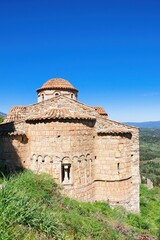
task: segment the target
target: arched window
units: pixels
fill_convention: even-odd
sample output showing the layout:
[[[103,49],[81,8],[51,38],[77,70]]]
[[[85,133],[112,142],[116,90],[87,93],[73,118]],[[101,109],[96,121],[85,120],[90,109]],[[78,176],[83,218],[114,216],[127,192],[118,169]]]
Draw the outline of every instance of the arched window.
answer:
[[[59,92],[55,92],[55,96],[59,96],[61,94]]]
[[[71,163],[72,163],[70,158],[67,156],[63,158],[61,168],[61,180],[62,184],[71,184],[72,182],[72,168]]]
[[[71,182],[71,164],[62,164],[62,183],[65,184],[70,184]]]

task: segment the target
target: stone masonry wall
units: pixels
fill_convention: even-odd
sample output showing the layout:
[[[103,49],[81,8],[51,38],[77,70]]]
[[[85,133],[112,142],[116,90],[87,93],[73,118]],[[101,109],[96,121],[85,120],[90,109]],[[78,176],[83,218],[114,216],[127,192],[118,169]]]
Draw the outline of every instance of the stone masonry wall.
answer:
[[[95,197],[97,200],[110,202],[111,205],[121,205],[134,212],[139,212],[139,152],[138,145],[139,147],[138,136],[138,130],[135,128],[131,128],[122,124],[121,127],[122,133],[112,133],[109,129],[116,129],[120,128],[120,124],[107,120],[108,124],[108,133],[98,134],[95,140],[95,160],[93,168],[94,174],[95,186]],[[123,131],[128,129],[132,132],[129,134]],[[102,127],[102,122],[100,122],[100,127]],[[97,122],[97,128],[99,127]]]
[[[11,170],[15,170],[17,166],[21,167],[26,164],[25,163],[27,157],[28,149],[28,140],[26,136],[24,135],[13,135],[11,136],[7,135],[3,135],[5,136],[1,136],[0,145],[1,151],[1,155],[0,157],[1,161],[1,165],[7,169],[13,171]]]
[[[140,176],[139,163],[139,133],[138,129],[136,129],[133,131],[132,140],[131,152],[132,162],[132,169],[131,167],[132,175],[132,187],[131,191],[130,206],[130,210],[135,212],[139,212],[140,211],[140,207],[139,205],[140,201],[139,196]]]
[[[30,144],[29,149],[29,154],[26,163],[25,167],[29,168],[37,173],[44,172],[51,174],[55,178],[57,182],[61,183],[65,186],[64,192],[71,196],[75,198],[86,200],[93,198],[92,179],[92,169],[94,138],[94,132],[93,123],[87,120],[83,121],[70,120],[69,122],[62,120],[64,121],[48,121],[44,122],[34,123],[27,124],[28,132],[27,134],[29,139]],[[63,184],[62,181],[62,164],[70,164],[70,180],[69,184]]]

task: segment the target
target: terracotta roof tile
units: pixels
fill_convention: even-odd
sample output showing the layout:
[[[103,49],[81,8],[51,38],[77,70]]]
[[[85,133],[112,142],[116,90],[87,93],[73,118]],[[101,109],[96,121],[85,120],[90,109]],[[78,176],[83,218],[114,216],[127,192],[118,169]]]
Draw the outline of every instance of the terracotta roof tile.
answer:
[[[26,119],[26,121],[35,121],[49,119],[76,119],[93,120],[97,119],[95,117],[84,114],[83,114],[76,112],[72,112],[68,109],[51,109],[49,110],[44,113],[40,115],[36,115],[29,117],[31,118]]]
[[[60,89],[73,90],[77,92],[78,92],[78,90],[72,86],[73,85],[66,80],[61,78],[54,78],[49,80],[45,83],[44,83],[42,87],[38,89],[37,88],[37,92],[40,92],[42,90],[47,90],[54,89],[52,90],[57,89],[57,90]]]
[[[118,134],[116,133],[122,134],[127,133],[125,134],[129,134],[132,132],[130,130],[124,129],[99,129],[98,132],[100,134]]]
[[[20,121],[24,119],[25,117],[25,115],[26,107],[22,106],[16,106],[12,107],[8,114],[3,123],[5,123],[13,121]]]
[[[94,108],[97,112],[99,115],[108,116],[108,115],[104,109],[105,108],[103,108],[100,106],[95,106],[91,107]]]

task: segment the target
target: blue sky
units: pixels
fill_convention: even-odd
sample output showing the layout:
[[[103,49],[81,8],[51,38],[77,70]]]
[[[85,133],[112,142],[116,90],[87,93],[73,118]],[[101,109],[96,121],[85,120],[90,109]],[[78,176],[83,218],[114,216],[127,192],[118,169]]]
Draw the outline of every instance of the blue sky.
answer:
[[[160,0],[120,0],[20,0],[6,0],[0,2],[0,82],[1,86],[0,90],[0,111],[7,113],[12,105],[27,105],[37,102],[36,89],[40,87],[50,78],[59,77],[69,80],[79,91],[79,101],[92,106],[99,105],[104,107],[108,113],[111,119],[119,121],[139,121],[160,120]]]

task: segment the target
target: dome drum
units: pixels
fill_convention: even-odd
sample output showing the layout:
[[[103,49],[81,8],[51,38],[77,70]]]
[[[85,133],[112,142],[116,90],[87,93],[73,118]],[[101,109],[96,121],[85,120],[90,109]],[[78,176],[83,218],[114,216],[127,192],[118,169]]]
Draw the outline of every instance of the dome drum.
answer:
[[[38,97],[38,102],[43,102],[41,101],[47,100],[51,98],[56,97],[60,95],[62,95],[72,99],[77,100],[77,96],[78,90],[71,85],[68,81],[61,78],[54,78],[49,80],[45,83],[43,85],[41,88],[37,89]]]

